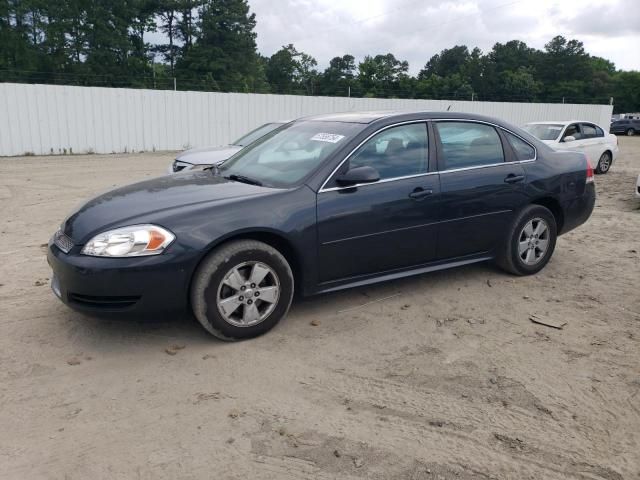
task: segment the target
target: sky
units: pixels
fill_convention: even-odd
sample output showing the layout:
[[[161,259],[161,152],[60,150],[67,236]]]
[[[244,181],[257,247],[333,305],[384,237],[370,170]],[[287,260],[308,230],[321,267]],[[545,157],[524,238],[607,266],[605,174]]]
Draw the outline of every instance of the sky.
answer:
[[[476,46],[484,52],[489,51],[496,42],[504,42],[514,39],[523,41],[531,47],[542,49],[547,42],[557,34],[583,41],[587,53],[612,60],[620,70],[640,70],[640,0],[586,0],[563,2],[547,0],[328,0],[249,0],[251,11],[256,14],[258,49],[262,55],[270,56],[286,44],[293,43],[297,49],[315,57],[320,69],[324,69],[332,57],[353,54],[359,62],[365,55],[393,53],[399,60],[408,60],[411,74],[417,74],[431,56],[445,48],[465,44],[471,49]]]

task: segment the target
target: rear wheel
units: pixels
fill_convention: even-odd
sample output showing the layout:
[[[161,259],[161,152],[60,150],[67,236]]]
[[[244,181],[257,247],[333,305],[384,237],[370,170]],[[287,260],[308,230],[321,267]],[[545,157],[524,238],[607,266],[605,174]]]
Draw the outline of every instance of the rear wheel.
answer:
[[[258,336],[273,328],[286,314],[291,304],[294,290],[294,281],[291,269],[285,258],[274,248],[261,242],[250,240],[241,240],[229,243],[214,251],[205,258],[195,274],[191,291],[191,304],[195,316],[205,329],[218,338],[229,341]]]
[[[635,129],[631,128],[630,128],[626,130],[626,135],[629,136],[634,136],[636,132]]]
[[[513,222],[503,245],[502,251],[498,255],[497,262],[500,267],[509,272],[516,275],[529,275],[537,273],[547,264],[551,257],[555,248],[557,233],[556,221],[552,213],[545,207],[538,205],[529,205],[520,212]]]
[[[609,170],[611,166],[612,160],[611,154],[608,152],[604,152],[601,156],[596,167],[596,173],[602,174],[606,174]]]

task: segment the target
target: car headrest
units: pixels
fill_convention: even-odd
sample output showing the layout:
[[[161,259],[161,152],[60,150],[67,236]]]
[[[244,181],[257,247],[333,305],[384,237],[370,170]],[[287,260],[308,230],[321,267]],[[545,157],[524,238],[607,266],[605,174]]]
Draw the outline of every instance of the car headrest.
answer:
[[[402,139],[398,138],[393,138],[389,139],[387,147],[385,153],[388,154],[396,154],[404,150],[404,145]]]

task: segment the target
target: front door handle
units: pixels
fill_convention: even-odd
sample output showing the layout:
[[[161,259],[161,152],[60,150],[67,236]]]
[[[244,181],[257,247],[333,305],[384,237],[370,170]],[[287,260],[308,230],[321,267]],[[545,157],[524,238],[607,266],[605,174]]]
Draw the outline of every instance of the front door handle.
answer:
[[[521,182],[525,179],[525,175],[521,175],[509,174],[504,180],[505,183],[514,183]]]
[[[415,200],[419,200],[423,199],[428,196],[433,194],[433,190],[431,189],[425,189],[421,187],[416,187],[409,195],[409,197]]]

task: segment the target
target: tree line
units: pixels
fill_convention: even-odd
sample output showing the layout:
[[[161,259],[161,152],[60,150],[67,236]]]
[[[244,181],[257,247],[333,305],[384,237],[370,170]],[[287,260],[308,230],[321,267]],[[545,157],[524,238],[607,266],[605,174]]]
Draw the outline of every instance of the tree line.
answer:
[[[56,0],[4,0],[0,5],[0,81],[142,88],[320,95],[366,97],[482,100],[536,102],[607,103],[612,96],[618,112],[640,111],[640,71],[619,71],[608,59],[588,55],[581,41],[555,36],[540,51],[517,40],[496,44],[487,52],[461,45],[445,49],[428,59],[417,75],[409,75],[409,63],[390,53],[364,56],[360,61],[348,54],[332,58],[327,68],[320,70],[316,59],[289,43],[269,57],[259,54],[256,44],[256,17],[250,10],[247,0]],[[149,41],[152,31],[158,39],[162,42]]]

